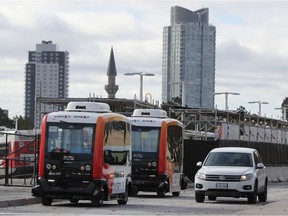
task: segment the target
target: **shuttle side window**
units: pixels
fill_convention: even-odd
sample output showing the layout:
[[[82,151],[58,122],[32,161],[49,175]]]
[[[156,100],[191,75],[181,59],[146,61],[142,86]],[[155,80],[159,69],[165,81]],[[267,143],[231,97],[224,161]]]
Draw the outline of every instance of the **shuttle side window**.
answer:
[[[127,163],[129,159],[128,157],[128,153],[130,148],[130,124],[124,121],[116,121],[112,120],[114,121],[110,121],[105,124],[104,146],[104,162],[111,165],[123,165]]]
[[[173,125],[168,127],[168,134],[167,138],[168,146],[168,160],[171,162],[178,163],[182,161],[182,148],[183,142],[182,129],[181,127],[176,125]]]

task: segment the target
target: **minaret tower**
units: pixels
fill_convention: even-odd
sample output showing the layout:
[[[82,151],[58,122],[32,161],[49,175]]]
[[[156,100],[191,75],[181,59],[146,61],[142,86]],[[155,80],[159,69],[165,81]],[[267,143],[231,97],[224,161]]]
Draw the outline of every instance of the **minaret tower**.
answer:
[[[105,89],[108,94],[108,98],[115,98],[115,95],[118,90],[118,85],[115,85],[115,78],[117,75],[116,67],[114,58],[113,47],[111,47],[110,57],[107,71],[108,81],[108,85],[105,85]]]

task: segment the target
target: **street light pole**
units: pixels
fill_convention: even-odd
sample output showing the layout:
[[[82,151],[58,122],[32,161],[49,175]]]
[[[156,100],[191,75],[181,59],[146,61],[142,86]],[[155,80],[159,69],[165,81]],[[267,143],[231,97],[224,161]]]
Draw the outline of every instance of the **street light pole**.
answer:
[[[261,116],[261,105],[264,104],[270,104],[268,102],[256,101],[249,101],[251,102],[247,102],[251,104],[258,103],[259,105],[259,110],[258,115]]]
[[[140,100],[143,101],[143,74],[140,74]]]
[[[228,111],[228,97],[229,93],[231,95],[241,95],[239,93],[229,92],[217,92],[219,93],[214,93],[214,95],[220,95],[224,94],[225,96],[225,110]]]
[[[286,121],[287,121],[286,117],[287,113],[286,115],[287,110],[287,106],[283,106],[280,108],[275,108],[275,110],[282,110],[282,115],[283,113],[282,118],[285,122]]]
[[[134,72],[130,73],[126,73],[123,75],[130,76],[135,75],[139,75],[140,77],[140,96],[139,96],[141,101],[143,101],[143,76],[155,76],[155,74],[151,73],[137,72]]]

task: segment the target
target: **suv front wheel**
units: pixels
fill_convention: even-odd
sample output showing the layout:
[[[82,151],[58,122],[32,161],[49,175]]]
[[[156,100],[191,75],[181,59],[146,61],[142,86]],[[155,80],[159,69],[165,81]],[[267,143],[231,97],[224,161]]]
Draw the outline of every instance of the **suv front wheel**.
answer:
[[[260,202],[266,202],[267,200],[267,179],[265,182],[265,187],[263,193],[260,193],[258,196],[259,203]]]
[[[254,191],[249,194],[248,195],[248,200],[247,200],[249,204],[256,204],[257,200],[258,185],[257,182],[255,182],[254,187]]]
[[[203,203],[205,199],[205,197],[202,193],[196,192],[195,193],[195,199],[197,203]]]

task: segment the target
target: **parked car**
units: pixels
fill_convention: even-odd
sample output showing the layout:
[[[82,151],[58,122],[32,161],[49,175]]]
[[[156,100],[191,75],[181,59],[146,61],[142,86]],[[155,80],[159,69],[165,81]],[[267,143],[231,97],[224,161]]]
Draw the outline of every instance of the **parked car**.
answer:
[[[237,198],[244,197],[248,199],[248,203],[255,204],[258,198],[259,202],[266,202],[267,198],[267,189],[268,179],[266,173],[266,169],[258,152],[256,149],[240,147],[223,147],[219,148],[216,148],[210,151],[203,162],[198,162],[197,166],[201,167],[196,174],[194,180],[195,196],[196,202],[204,202],[206,195],[209,200],[216,200],[217,197],[233,197]]]

